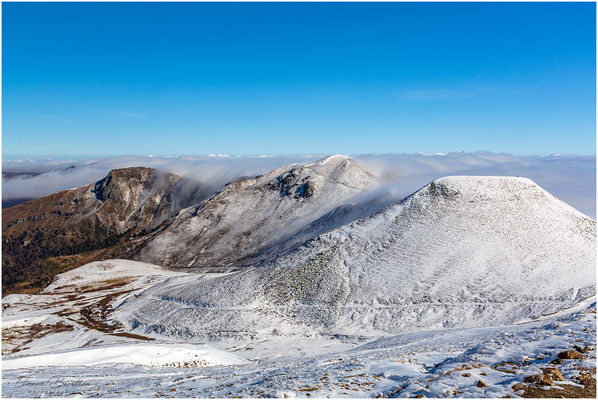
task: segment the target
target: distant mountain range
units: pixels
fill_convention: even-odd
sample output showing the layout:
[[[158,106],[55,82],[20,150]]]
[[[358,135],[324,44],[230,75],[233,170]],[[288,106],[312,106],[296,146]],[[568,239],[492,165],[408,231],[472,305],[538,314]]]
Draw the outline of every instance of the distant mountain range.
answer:
[[[422,397],[481,397],[559,395],[575,389],[581,398],[595,394],[596,221],[564,203],[525,177],[453,176],[438,178],[400,201],[381,186],[378,178],[349,157],[337,155],[306,164],[284,166],[262,176],[235,180],[211,194],[202,182],[143,167],[116,169],[97,182],[3,209],[3,369],[3,385],[14,394],[52,395],[46,386],[23,385],[23,375],[41,385],[59,375],[82,377],[93,385],[72,387],[66,393],[163,396],[291,396]]]
[[[5,293],[36,290],[47,285],[55,274],[93,261],[111,258],[129,258],[189,272],[237,272],[218,279],[200,279],[192,285],[148,288],[154,297],[179,299],[173,303],[156,303],[143,296],[128,301],[123,309],[134,309],[137,316],[156,315],[167,319],[157,324],[176,326],[177,304],[205,304],[216,308],[260,303],[265,311],[272,305],[285,304],[287,318],[320,329],[346,333],[348,326],[385,331],[417,326],[448,326],[473,323],[479,315],[488,314],[495,323],[508,322],[520,317],[558,310],[586,295],[593,282],[595,221],[563,203],[527,179],[503,177],[449,177],[436,180],[398,203],[386,194],[371,195],[380,182],[348,156],[334,155],[309,164],[284,166],[260,177],[237,179],[203,201],[202,183],[144,167],[117,169],[98,182],[28,202],[3,210],[3,289]],[[197,334],[221,322],[207,311]],[[239,331],[251,330],[251,323],[240,317],[235,323]],[[372,314],[371,307],[387,310],[382,314]],[[136,321],[150,329],[158,323]]]

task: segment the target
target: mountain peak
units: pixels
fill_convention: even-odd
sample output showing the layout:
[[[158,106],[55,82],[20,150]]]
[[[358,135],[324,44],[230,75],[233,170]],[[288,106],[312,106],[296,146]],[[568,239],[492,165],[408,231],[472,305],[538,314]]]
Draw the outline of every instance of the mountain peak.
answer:
[[[534,182],[530,179],[525,177],[515,176],[486,176],[464,175],[452,175],[435,179],[434,182],[470,182],[478,184],[482,182],[500,181],[523,182]]]
[[[434,180],[402,201],[403,205],[417,206],[425,206],[440,201],[449,201],[455,203],[456,207],[470,206],[496,208],[500,205],[507,207],[521,207],[530,209],[536,207],[555,207],[566,212],[588,220],[590,218],[553,196],[529,178],[514,176],[448,176]]]
[[[448,176],[434,180],[419,191],[413,194],[412,197],[431,196],[436,196],[467,199],[467,201],[501,201],[526,199],[528,200],[544,198],[555,198],[530,179],[522,177],[506,176]]]
[[[162,171],[143,167],[113,169],[102,179],[94,183],[57,193],[3,210],[3,242],[11,245],[3,253],[3,262],[10,263],[10,268],[3,268],[3,282],[6,286],[16,284],[30,277],[47,276],[45,264],[40,261],[46,258],[111,248],[115,252],[128,252],[128,246],[136,246],[135,242],[129,242],[127,238],[134,234],[150,232],[184,208],[196,203],[201,196],[201,184]],[[124,246],[119,250],[114,247],[118,242]]]
[[[95,183],[94,187],[92,191],[98,200],[104,201],[117,196],[121,195],[123,191],[127,191],[137,185],[147,186],[156,174],[156,170],[152,168],[142,167],[129,167],[127,168],[113,169],[108,173],[106,177]]]
[[[295,244],[293,236],[303,228],[339,206],[346,203],[373,185],[374,177],[347,156],[333,156],[305,165],[287,165],[257,178],[241,180],[228,185],[209,199],[181,213],[175,222],[154,238],[140,252],[139,259],[177,268],[232,267],[247,266],[271,257],[281,248],[280,242]],[[232,252],[231,243],[236,244]],[[277,250],[271,254],[270,249]],[[239,216],[252,216],[247,218]]]
[[[334,154],[336,155],[331,155],[323,158],[315,162],[317,164],[324,165],[330,162],[336,163],[343,162],[349,160],[354,160],[349,156],[341,154]]]
[[[126,179],[135,178],[142,178],[147,176],[157,171],[153,168],[140,166],[135,167],[129,167],[113,169],[107,174],[110,176]]]
[[[326,166],[326,168],[331,170],[336,168],[349,165],[358,167],[354,160],[350,157],[345,155],[339,154],[328,156],[303,166],[305,168],[321,168]]]
[[[508,188],[506,187],[520,188],[523,186],[535,187],[539,186],[529,178],[514,176],[446,176],[435,180],[431,183],[448,187],[459,188],[465,188],[469,187],[479,189],[487,187],[499,187]]]
[[[308,174],[313,172],[318,176],[325,177],[338,183],[363,190],[371,184],[374,179],[373,175],[361,167],[351,157],[344,155],[338,154],[323,158],[315,162],[304,165],[301,170]]]

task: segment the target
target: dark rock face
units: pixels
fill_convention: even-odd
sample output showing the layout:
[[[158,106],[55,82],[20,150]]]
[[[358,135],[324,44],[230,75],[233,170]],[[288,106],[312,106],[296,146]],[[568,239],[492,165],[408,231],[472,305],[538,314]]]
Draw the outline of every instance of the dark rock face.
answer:
[[[475,385],[479,388],[486,388],[488,385],[484,382],[482,380],[478,380],[477,384]]]
[[[107,176],[103,179],[99,181],[94,185],[94,189],[92,191],[95,195],[97,200],[103,201],[107,200],[109,197],[109,191],[108,187],[112,180],[112,176],[110,172],[108,176]]]
[[[3,210],[3,285],[5,289],[21,282],[35,280],[49,270],[46,259],[59,256],[79,254],[109,247],[131,237],[139,237],[153,231],[183,208],[197,202],[201,196],[201,186],[196,182],[150,168],[134,167],[113,170],[103,179],[95,183],[74,189],[64,191],[42,198],[17,205]],[[34,285],[43,285],[47,279]]]

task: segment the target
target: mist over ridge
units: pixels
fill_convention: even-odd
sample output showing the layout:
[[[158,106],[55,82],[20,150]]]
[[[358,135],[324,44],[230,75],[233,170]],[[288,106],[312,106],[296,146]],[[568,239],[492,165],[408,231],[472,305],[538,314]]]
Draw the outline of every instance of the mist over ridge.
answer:
[[[531,179],[557,197],[584,213],[592,217],[596,215],[595,197],[596,187],[596,157],[575,155],[517,156],[505,153],[478,152],[470,153],[459,152],[434,154],[419,153],[407,154],[374,154],[350,155],[363,167],[381,178],[393,195],[400,198],[410,194],[434,179],[450,175],[492,175],[523,176]],[[42,197],[59,191],[81,186],[103,178],[111,169],[138,166],[151,167],[199,181],[205,185],[207,196],[240,177],[255,177],[287,164],[304,164],[322,158],[323,154],[285,156],[231,156],[224,154],[214,154],[207,156],[180,156],[176,157],[130,156],[92,158],[3,158],[3,187],[2,196],[3,204]]]

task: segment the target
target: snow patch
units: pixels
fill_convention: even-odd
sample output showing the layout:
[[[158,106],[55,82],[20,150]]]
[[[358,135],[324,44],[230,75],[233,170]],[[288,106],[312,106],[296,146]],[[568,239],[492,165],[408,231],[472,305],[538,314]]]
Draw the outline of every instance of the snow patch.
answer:
[[[17,369],[47,366],[83,366],[114,363],[128,363],[147,366],[183,366],[188,367],[214,365],[238,365],[248,363],[244,358],[208,345],[162,344],[122,344],[124,345],[105,346],[72,350],[73,351],[58,352],[6,360],[2,361],[2,369]]]

